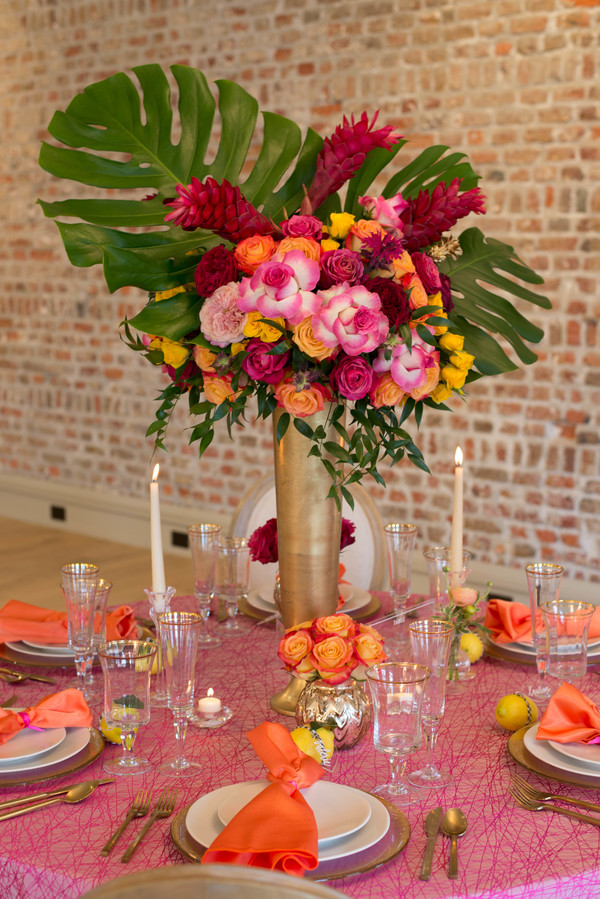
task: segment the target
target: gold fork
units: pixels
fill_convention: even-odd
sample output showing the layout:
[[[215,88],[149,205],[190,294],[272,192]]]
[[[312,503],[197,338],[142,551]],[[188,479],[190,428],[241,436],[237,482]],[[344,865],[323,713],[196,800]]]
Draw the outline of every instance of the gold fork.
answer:
[[[509,791],[515,800],[525,809],[536,811],[548,810],[600,827],[600,819],[585,815],[570,809],[557,806],[549,802],[532,800],[514,784],[509,784]]]
[[[562,795],[545,792],[535,788],[517,774],[512,774],[511,777],[516,786],[520,787],[522,793],[528,795],[532,801],[545,801],[556,800],[560,802],[565,803],[600,813],[600,806],[583,800],[578,800],[566,797]]]
[[[173,812],[177,796],[177,790],[173,789],[165,788],[161,794],[157,802],[152,810],[148,819],[134,840],[126,850],[120,860],[123,863],[127,863],[131,858],[155,820],[168,817]]]
[[[151,797],[150,790],[140,790],[136,795],[121,824],[110,837],[106,844],[100,851],[100,855],[104,856],[108,855],[128,825],[135,818],[147,816],[150,806],[150,801]]]

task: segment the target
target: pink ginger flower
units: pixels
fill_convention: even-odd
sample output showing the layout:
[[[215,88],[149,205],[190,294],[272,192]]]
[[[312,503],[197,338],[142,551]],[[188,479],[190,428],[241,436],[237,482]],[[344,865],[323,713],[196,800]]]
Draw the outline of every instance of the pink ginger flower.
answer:
[[[389,323],[387,317],[381,311],[381,299],[377,294],[370,292],[364,285],[356,285],[349,287],[347,282],[316,293],[321,302],[321,307],[313,316],[312,321],[313,333],[325,346],[334,347],[340,346],[348,356],[354,356],[374,350],[382,344],[389,332]]]
[[[276,257],[261,264],[251,278],[243,278],[240,285],[238,305],[245,312],[259,311],[264,318],[275,318],[282,317],[294,326],[318,310],[320,303],[319,297],[312,292],[320,277],[320,268],[317,262],[307,258],[300,250],[293,250],[285,254],[282,261]]]
[[[472,212],[478,214],[485,214],[485,197],[477,187],[459,194],[461,180],[456,178],[449,184],[439,183],[431,194],[426,190],[421,191],[417,197],[408,201],[408,206],[400,215],[403,225],[404,247],[411,253],[434,243],[441,239],[444,233],[451,229],[458,220]]]

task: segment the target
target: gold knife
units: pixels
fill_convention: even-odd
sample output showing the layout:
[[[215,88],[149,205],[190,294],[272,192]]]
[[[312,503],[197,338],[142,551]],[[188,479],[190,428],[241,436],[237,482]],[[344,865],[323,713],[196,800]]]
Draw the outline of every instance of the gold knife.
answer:
[[[431,867],[434,848],[442,816],[442,808],[439,807],[429,812],[425,819],[424,825],[427,836],[427,842],[421,872],[419,876],[420,880],[429,881],[431,874]]]
[[[44,792],[24,797],[19,799],[7,800],[0,802],[0,810],[17,808],[39,800],[43,800],[55,797],[64,794],[70,791],[75,784],[71,784],[63,788],[48,792]],[[82,782],[95,788],[101,785],[115,782],[112,778]]]

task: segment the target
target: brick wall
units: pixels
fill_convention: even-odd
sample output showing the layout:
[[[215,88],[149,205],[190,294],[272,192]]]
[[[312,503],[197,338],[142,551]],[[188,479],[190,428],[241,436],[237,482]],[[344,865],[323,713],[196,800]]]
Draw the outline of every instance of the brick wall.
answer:
[[[385,519],[415,520],[423,543],[449,540],[454,448],[459,441],[466,452],[465,543],[482,562],[520,566],[535,557],[563,561],[570,577],[600,581],[599,347],[600,103],[599,52],[600,0],[497,0],[493,4],[460,0],[331,0],[276,0],[267,6],[254,0],[5,0],[0,9],[0,109],[3,151],[0,162],[3,209],[0,248],[0,471],[134,497],[146,496],[151,449],[143,434],[153,415],[152,398],[160,387],[160,374],[120,342],[117,323],[145,301],[135,290],[108,296],[100,270],[70,267],[54,224],[44,218],[35,198],[60,199],[86,190],[53,180],[36,166],[39,145],[54,109],[64,108],[79,89],[116,71],[149,62],[190,64],[202,69],[210,80],[228,78],[241,82],[264,108],[283,113],[327,135],[345,115],[380,108],[382,122],[392,122],[419,147],[434,141],[468,153],[489,199],[484,231],[516,246],[520,255],[543,275],[554,309],[533,316],[546,331],[537,365],[473,385],[468,403],[455,402],[453,415],[426,411],[419,439],[433,474],[430,478],[405,465],[390,471],[387,491],[372,489]],[[271,468],[269,427],[251,425],[231,442],[223,429],[201,463],[186,443],[184,414],[175,416],[161,476],[164,499],[181,504],[211,504],[223,512],[233,508],[246,485]]]

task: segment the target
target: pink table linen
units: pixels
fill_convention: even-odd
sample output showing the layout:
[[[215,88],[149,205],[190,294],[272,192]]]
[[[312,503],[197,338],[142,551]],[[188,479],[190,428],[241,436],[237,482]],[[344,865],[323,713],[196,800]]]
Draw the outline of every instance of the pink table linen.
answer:
[[[413,832],[409,844],[397,858],[379,870],[329,883],[341,892],[357,899],[477,899],[559,899],[600,895],[600,829],[550,813],[534,813],[519,808],[507,792],[510,771],[521,771],[532,783],[569,796],[599,801],[598,791],[558,784],[524,771],[507,755],[507,734],[494,721],[494,705],[502,695],[522,688],[535,671],[532,667],[485,658],[474,667],[475,677],[460,695],[449,697],[438,743],[438,760],[453,770],[454,782],[442,791],[423,791],[423,801],[406,811]],[[142,823],[135,821],[107,859],[97,854],[141,787],[151,787],[155,795],[165,786],[177,783],[152,771],[147,775],[117,779],[77,806],[57,805],[5,822],[0,825],[0,896],[7,899],[75,899],[94,886],[130,872],[187,863],[170,840],[170,819],[156,823],[131,861],[123,866],[118,859]],[[180,782],[176,811],[201,795],[226,784],[263,777],[264,767],[243,734],[265,720],[278,721],[292,729],[293,722],[269,710],[268,698],[288,682],[276,656],[276,640],[273,625],[253,625],[247,638],[229,638],[217,649],[201,651],[197,675],[197,696],[204,695],[209,687],[235,712],[232,721],[215,732],[189,727],[186,749],[191,757],[203,765],[197,776]],[[437,806],[462,808],[470,824],[459,844],[459,878],[453,882],[445,875],[450,842],[439,833],[429,883],[418,880],[426,839],[422,822],[427,812]],[[370,733],[353,749],[341,752],[333,780],[369,791],[387,775],[388,760],[374,750]],[[175,749],[172,716],[167,710],[153,710],[151,724],[139,731],[139,747],[156,765]],[[21,796],[102,775],[102,756],[93,765],[73,775],[26,787],[1,790],[1,799]],[[26,681],[16,689],[24,706],[35,701],[48,688]],[[600,680],[590,673],[577,686],[598,702]],[[191,608],[194,600],[175,596],[174,608]],[[424,758],[422,749],[408,763],[416,769]],[[113,756],[121,749],[108,743],[104,753]],[[57,690],[72,674],[66,672],[58,677]],[[15,690],[7,684],[0,698]],[[145,614],[144,603],[136,611]]]

